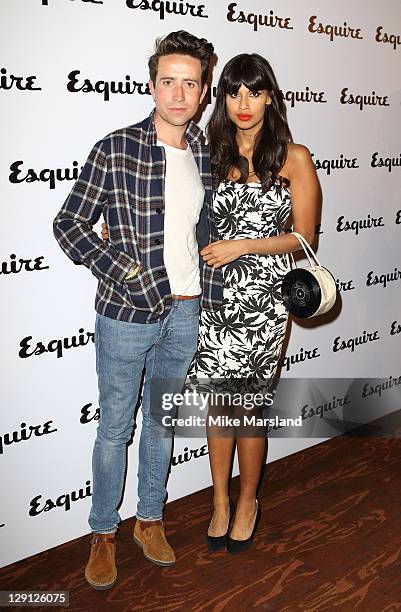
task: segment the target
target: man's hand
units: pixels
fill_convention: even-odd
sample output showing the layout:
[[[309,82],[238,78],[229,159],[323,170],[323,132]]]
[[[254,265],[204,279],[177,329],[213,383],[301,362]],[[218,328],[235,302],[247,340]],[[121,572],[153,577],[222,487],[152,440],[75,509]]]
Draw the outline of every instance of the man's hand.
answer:
[[[249,243],[249,239],[241,239],[237,240],[221,240],[210,244],[206,247],[202,249],[200,253],[206,263],[214,268],[218,268],[239,258],[239,257],[248,253]]]
[[[108,234],[107,224],[106,223],[102,223],[101,226],[102,227],[101,236],[103,240],[108,240],[109,235]]]

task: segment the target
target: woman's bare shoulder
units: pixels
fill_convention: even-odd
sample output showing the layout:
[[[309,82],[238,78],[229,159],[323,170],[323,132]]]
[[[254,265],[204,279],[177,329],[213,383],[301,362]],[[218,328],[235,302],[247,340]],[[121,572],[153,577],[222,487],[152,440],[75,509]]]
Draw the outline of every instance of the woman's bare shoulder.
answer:
[[[287,156],[287,161],[291,164],[300,164],[310,162],[311,158],[311,154],[309,150],[305,145],[296,143],[288,143]]]
[[[313,163],[309,149],[304,145],[296,143],[287,143],[287,154],[284,166],[282,168],[280,174],[289,180],[298,173],[303,171],[307,168],[313,166]]]
[[[314,164],[309,149],[305,145],[296,143],[289,143],[288,146],[286,163],[285,166],[289,176],[294,176],[307,170],[314,171]]]

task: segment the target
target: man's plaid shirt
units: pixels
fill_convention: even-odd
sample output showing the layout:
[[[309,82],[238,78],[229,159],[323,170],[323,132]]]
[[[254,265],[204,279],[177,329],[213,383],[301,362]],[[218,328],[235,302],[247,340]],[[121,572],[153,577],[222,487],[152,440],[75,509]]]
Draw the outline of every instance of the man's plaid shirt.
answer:
[[[95,144],[81,173],[66,201],[54,221],[54,233],[61,247],[74,262],[86,265],[99,280],[95,303],[97,312],[111,318],[129,322],[152,323],[167,315],[171,305],[171,291],[163,258],[165,151],[158,145],[152,114],[138,124],[113,132]],[[199,249],[218,239],[214,223],[211,199],[212,191],[209,151],[203,140],[202,131],[191,121],[184,135],[194,155],[205,190],[205,199],[196,230]],[[222,299],[222,273],[205,264],[200,256],[199,261],[202,292],[201,307],[212,312],[220,307]],[[108,226],[109,240],[104,242],[91,227],[99,220],[102,213]],[[124,278],[135,265],[139,271],[130,281]]]

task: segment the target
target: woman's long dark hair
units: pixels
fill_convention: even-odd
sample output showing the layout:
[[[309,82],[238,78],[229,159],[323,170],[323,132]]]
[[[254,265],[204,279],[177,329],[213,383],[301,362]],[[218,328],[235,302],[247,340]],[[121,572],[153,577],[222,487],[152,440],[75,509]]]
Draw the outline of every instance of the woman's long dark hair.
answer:
[[[237,94],[242,84],[252,92],[267,90],[273,103],[266,106],[263,124],[256,138],[252,161],[255,173],[260,181],[263,192],[268,191],[272,185],[278,182],[288,187],[289,181],[279,176],[279,172],[287,158],[287,145],[292,139],[286,116],[286,107],[273,71],[268,61],[258,54],[240,54],[231,59],[224,67],[218,83],[215,107],[207,127],[207,132],[211,150],[211,158],[214,189],[218,186],[221,181],[227,178],[233,168],[238,168],[241,174],[238,182],[245,183],[249,175],[249,165],[247,159],[240,155],[236,139],[236,125],[229,119],[226,108],[226,94]]]

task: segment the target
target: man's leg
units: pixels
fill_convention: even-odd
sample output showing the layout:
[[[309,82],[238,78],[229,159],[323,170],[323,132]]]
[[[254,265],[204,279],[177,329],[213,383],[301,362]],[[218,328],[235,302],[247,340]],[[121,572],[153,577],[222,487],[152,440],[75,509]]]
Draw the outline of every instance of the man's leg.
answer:
[[[166,495],[166,488],[165,483],[171,460],[172,446],[172,436],[166,436],[164,431],[159,427],[151,412],[151,395],[154,390],[154,373],[156,346],[147,353],[145,377],[141,407],[142,411],[142,427],[139,446],[138,475],[138,503],[136,516],[140,520],[144,521],[163,520],[163,511]]]
[[[100,556],[97,549],[93,550],[86,571],[88,582],[96,588],[103,588],[117,576],[112,557],[113,536],[121,519],[117,509],[120,503],[122,496],[126,463],[126,444],[130,440],[134,423],[134,413],[147,352],[151,349],[158,336],[160,323],[145,325],[123,322],[97,315],[95,335],[96,347],[96,356],[99,390],[100,419],[92,457],[93,479],[92,505],[89,518],[90,527],[96,534],[92,541],[104,552]],[[102,564],[101,559],[106,562],[106,571]],[[96,552],[96,560],[92,559]]]
[[[191,360],[196,352],[199,316],[199,299],[195,299],[174,301],[170,313],[162,323],[159,338],[154,347],[147,355],[145,380],[142,407],[143,418],[139,452],[137,521],[135,536],[139,543],[145,543],[145,521],[161,521],[166,497],[166,482],[171,459],[172,441],[172,433],[159,422],[164,412],[161,405],[161,392],[172,394],[181,392]],[[143,551],[150,560],[164,564],[171,564],[174,560],[172,551],[164,540],[164,532],[159,530],[160,542],[160,550]],[[168,563],[161,563],[167,559],[171,561]]]

